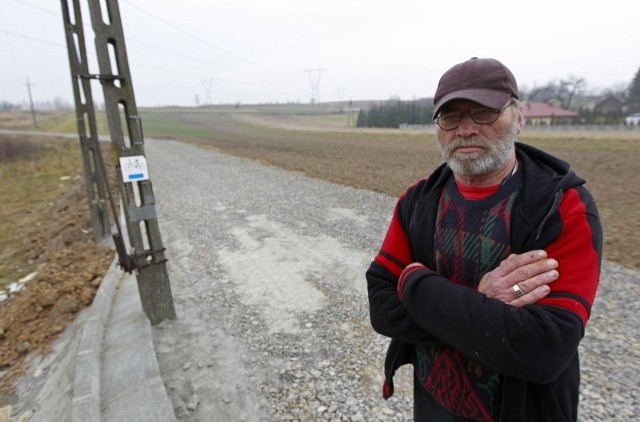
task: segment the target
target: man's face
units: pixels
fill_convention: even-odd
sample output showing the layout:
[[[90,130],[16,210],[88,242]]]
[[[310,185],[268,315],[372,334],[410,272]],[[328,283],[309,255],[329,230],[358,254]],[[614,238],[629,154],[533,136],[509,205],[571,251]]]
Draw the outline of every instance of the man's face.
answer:
[[[488,124],[479,124],[473,121],[469,114],[470,110],[481,108],[478,104],[468,101],[457,101],[448,106],[441,114],[458,111],[464,113],[459,126],[453,130],[445,131],[438,127],[437,131],[438,143],[444,159],[455,174],[467,176],[478,176],[487,175],[500,170],[507,164],[514,155],[514,143],[520,128],[517,111],[514,107],[510,106],[503,111],[495,122]]]

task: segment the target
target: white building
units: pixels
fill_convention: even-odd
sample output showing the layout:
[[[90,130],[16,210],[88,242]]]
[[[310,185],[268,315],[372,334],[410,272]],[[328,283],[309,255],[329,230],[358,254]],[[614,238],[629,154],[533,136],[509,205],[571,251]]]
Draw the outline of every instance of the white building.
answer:
[[[625,125],[632,126],[636,126],[640,125],[640,113],[635,113],[631,114],[625,118]]]

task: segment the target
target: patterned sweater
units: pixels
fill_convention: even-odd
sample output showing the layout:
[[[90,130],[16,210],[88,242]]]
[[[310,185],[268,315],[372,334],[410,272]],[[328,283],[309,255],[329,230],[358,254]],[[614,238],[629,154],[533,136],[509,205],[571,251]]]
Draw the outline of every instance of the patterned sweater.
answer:
[[[399,199],[382,246],[367,272],[371,322],[375,331],[392,338],[385,363],[385,398],[393,393],[393,374],[398,367],[409,362],[418,365],[418,375],[425,350],[454,350],[457,354],[500,376],[499,386],[480,402],[482,417],[471,416],[478,420],[576,420],[579,380],[578,344],[583,336],[597,288],[601,261],[602,233],[596,206],[583,181],[573,173],[565,162],[527,145],[516,143],[516,151],[521,167],[519,171],[521,186],[514,195],[509,194],[508,230],[503,234],[509,239],[504,247],[480,249],[496,255],[471,271],[479,276],[491,268],[491,259],[499,263],[506,252],[520,253],[535,249],[544,249],[559,262],[560,278],[550,285],[551,293],[538,303],[518,309],[477,292],[475,284],[479,279],[472,282],[455,280],[459,268],[445,268],[447,261],[439,258],[452,238],[436,223],[443,209],[443,193],[452,173],[445,164],[427,178],[410,187]],[[399,299],[397,283],[406,265],[418,261],[428,267],[404,275]],[[475,382],[476,386],[487,382],[489,378]],[[441,397],[444,407],[450,398]]]

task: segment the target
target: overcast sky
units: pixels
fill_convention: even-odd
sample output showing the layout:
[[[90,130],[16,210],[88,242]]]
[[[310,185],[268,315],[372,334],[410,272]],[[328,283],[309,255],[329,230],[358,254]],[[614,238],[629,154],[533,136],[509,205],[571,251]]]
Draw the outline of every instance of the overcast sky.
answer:
[[[140,106],[240,103],[310,102],[313,82],[318,84],[319,101],[380,100],[396,97],[406,100],[432,96],[441,74],[451,66],[474,56],[496,58],[511,68],[521,87],[530,88],[573,76],[585,78],[589,90],[627,86],[640,68],[640,28],[635,1],[615,0],[594,3],[575,0],[541,0],[517,3],[513,1],[341,0],[119,0],[136,102]],[[0,0],[0,101],[28,102],[27,78],[35,103],[59,98],[73,103],[60,0]],[[84,9],[83,18],[91,73],[98,73],[89,11]],[[96,99],[103,97],[98,82],[91,86]]]

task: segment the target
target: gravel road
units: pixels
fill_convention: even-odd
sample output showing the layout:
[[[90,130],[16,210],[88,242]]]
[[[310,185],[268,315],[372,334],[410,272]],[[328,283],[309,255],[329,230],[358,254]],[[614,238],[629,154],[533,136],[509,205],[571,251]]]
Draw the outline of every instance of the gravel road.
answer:
[[[370,329],[364,274],[384,234],[396,198],[328,183],[178,142],[148,140],[145,145],[157,203],[158,216],[169,260],[168,266],[178,318],[154,327],[154,340],[161,373],[179,421],[409,421],[411,414],[411,372],[406,366],[396,380],[396,395],[386,402],[381,398],[382,364],[388,340]],[[606,262],[596,304],[581,349],[583,375],[580,421],[627,421],[640,419],[640,337],[638,333],[640,274]]]

